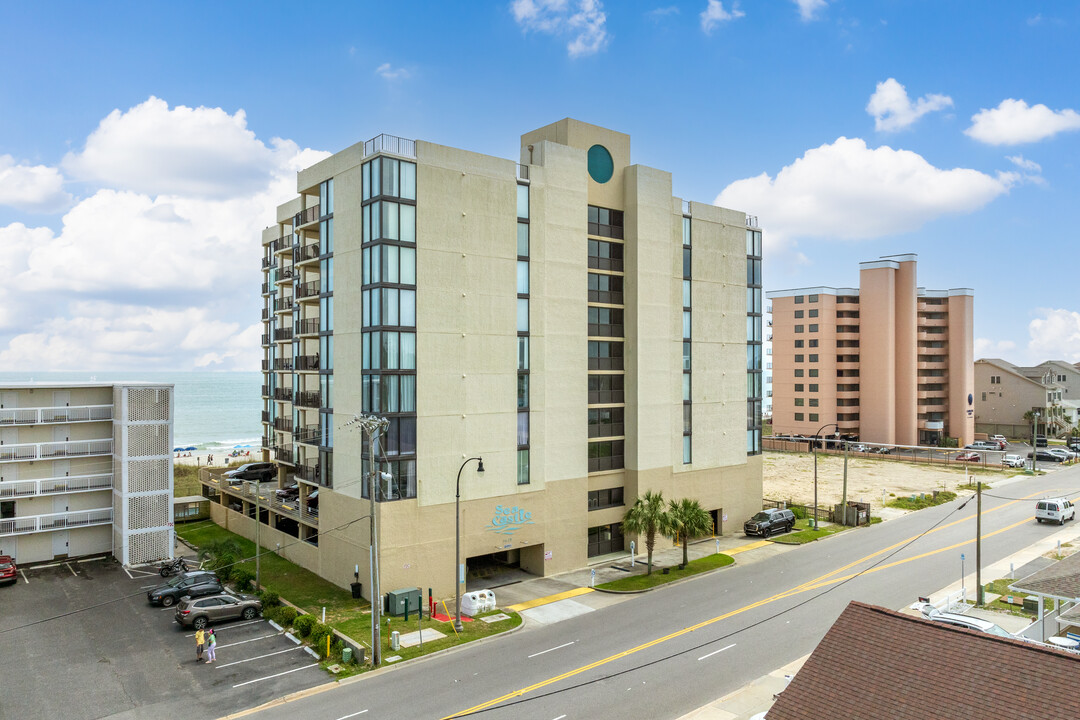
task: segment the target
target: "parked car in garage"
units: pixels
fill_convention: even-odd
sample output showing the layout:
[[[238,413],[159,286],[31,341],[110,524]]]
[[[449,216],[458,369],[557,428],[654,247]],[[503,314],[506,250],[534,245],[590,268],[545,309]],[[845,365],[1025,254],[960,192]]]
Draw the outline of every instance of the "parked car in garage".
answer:
[[[183,627],[191,627],[201,629],[212,623],[234,619],[253,620],[261,611],[261,601],[257,596],[245,594],[222,593],[198,598],[185,598],[177,605],[174,615],[177,622]]]
[[[258,463],[248,463],[237,468],[226,471],[223,475],[224,479],[231,484],[238,483],[247,480],[256,480],[260,482],[267,482],[273,479],[276,472],[276,467],[274,463],[268,463],[260,462]]]
[[[17,567],[15,561],[9,555],[0,555],[0,582],[7,583],[12,583],[17,582]]]
[[[184,596],[197,597],[224,592],[224,588],[214,573],[209,571],[192,571],[175,577],[165,584],[147,591],[147,600],[152,604],[159,604],[165,607],[169,607],[180,601]]]
[[[277,489],[275,492],[277,498],[284,502],[295,500],[299,495],[299,486],[297,482],[294,482],[284,487]]]

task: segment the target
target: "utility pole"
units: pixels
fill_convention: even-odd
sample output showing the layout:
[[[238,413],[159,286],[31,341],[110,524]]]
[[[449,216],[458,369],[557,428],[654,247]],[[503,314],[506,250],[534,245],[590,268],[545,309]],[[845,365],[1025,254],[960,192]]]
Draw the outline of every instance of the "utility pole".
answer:
[[[977,584],[976,599],[976,606],[982,607],[984,600],[984,593],[981,581],[981,504],[982,483],[978,480],[977,485],[976,528],[977,532],[976,545],[976,580]]]
[[[260,573],[260,563],[261,551],[260,536],[261,514],[259,498],[260,494],[260,481],[257,479],[252,481],[254,488],[256,516],[255,541],[256,546],[255,553],[255,563],[256,571],[255,580],[256,590],[259,590],[261,576]]]
[[[1037,442],[1038,420],[1040,416],[1040,413],[1036,411],[1033,415],[1034,421],[1032,436],[1032,473],[1035,474],[1037,463],[1037,455],[1038,451]]]
[[[847,502],[848,470],[848,442],[845,438],[844,444],[843,485],[841,511],[843,514],[843,525],[847,526]],[[858,523],[858,519],[856,516],[856,526]]]

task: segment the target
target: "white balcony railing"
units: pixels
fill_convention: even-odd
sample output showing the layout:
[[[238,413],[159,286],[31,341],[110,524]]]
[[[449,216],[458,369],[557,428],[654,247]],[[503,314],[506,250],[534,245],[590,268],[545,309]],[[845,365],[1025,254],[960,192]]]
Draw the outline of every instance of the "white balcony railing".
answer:
[[[112,508],[98,509],[20,517],[0,520],[0,536],[7,536],[111,524],[112,520]]]
[[[94,475],[72,476],[17,481],[0,483],[0,499],[8,499],[68,493],[88,492],[113,488],[113,477],[111,473]]]
[[[106,421],[113,420],[113,405],[94,405],[92,406],[70,406],[39,408],[0,408],[0,425],[28,425],[39,424]]]
[[[30,461],[44,459],[53,459],[69,457],[80,457],[100,455],[112,455],[113,443],[112,439],[94,440],[0,445],[0,461]]]

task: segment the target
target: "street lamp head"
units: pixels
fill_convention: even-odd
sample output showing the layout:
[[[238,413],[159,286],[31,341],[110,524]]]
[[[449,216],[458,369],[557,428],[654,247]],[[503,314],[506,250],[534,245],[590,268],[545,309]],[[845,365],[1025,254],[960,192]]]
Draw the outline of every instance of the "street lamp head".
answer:
[[[477,472],[481,474],[485,472],[485,468],[484,467],[482,458],[478,458],[478,465]]]

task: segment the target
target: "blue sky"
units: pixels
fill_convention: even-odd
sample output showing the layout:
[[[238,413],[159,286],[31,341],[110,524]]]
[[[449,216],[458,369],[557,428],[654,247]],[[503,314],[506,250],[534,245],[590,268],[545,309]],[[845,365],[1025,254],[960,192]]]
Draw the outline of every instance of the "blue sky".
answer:
[[[0,366],[7,370],[258,369],[259,232],[295,189],[295,170],[382,131],[516,159],[519,134],[567,116],[631,134],[633,161],[671,171],[677,196],[720,203],[758,215],[766,235],[765,289],[858,284],[858,262],[903,252],[919,253],[919,283],[929,288],[972,287],[976,290],[976,354],[1027,364],[1050,358],[1080,362],[1080,292],[1075,285],[1078,175],[1080,5],[1050,2],[927,2],[816,0],[637,2],[630,0],[502,0],[497,2],[293,3],[7,3],[0,7],[0,25],[9,29],[0,51],[0,267]]]

